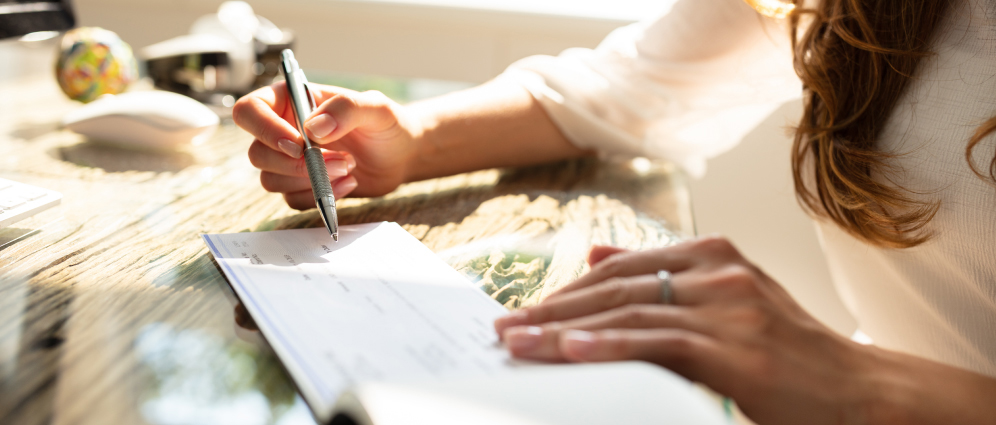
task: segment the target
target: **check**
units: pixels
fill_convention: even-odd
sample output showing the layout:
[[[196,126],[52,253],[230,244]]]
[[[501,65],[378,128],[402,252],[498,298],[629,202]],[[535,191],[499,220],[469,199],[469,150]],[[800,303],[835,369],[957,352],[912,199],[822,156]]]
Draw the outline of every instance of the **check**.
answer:
[[[345,389],[365,381],[402,381],[491,375],[513,369],[507,351],[500,347],[491,322],[508,311],[473,285],[402,228],[395,223],[376,223],[341,227],[338,242],[333,242],[325,228],[202,235],[230,284],[299,387],[305,399],[320,420],[328,421],[334,402]]]

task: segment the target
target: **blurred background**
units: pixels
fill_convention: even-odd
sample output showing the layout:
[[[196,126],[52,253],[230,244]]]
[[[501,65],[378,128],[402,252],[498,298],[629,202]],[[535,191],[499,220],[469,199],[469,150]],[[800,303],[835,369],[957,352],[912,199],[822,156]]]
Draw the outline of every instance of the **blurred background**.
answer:
[[[256,13],[267,18],[279,27],[290,29],[296,36],[295,50],[303,68],[315,79],[320,75],[366,75],[423,79],[470,83],[481,83],[495,76],[515,60],[534,54],[555,54],[569,47],[594,47],[610,30],[665,9],[673,0],[570,1],[564,0],[261,0],[250,2]],[[198,17],[218,10],[221,0],[76,0],[75,5],[80,25],[104,27],[116,32],[136,49],[185,33]]]

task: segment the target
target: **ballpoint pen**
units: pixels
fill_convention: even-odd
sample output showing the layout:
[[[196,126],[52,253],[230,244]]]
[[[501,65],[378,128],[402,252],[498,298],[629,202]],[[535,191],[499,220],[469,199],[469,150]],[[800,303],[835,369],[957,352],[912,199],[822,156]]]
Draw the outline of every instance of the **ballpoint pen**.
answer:
[[[290,101],[295,119],[295,123],[304,141],[304,157],[317,207],[329,232],[334,240],[338,241],[338,222],[334,196],[321,149],[317,146],[312,144],[305,130],[304,122],[316,107],[314,98],[309,90],[307,80],[304,74],[290,49],[284,49],[281,54],[282,59],[281,65],[285,78]]]

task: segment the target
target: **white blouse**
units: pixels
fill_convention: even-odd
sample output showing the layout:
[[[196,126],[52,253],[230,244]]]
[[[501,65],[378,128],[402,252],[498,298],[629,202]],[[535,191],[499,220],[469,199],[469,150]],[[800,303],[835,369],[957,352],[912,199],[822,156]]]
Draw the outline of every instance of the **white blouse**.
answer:
[[[923,245],[908,249],[883,249],[861,242],[829,222],[817,222],[834,283],[862,330],[878,345],[996,376],[996,185],[972,174],[963,152],[977,126],[996,114],[996,3],[979,0],[956,1],[937,34],[934,49],[937,55],[923,61],[916,78],[892,114],[879,141],[883,150],[901,154],[894,162],[904,171],[897,182],[927,199],[941,201],[941,209],[929,225],[935,236]],[[515,80],[530,91],[572,143],[610,155],[667,158],[697,177],[705,172],[705,160],[728,150],[781,104],[800,95],[801,85],[793,70],[789,36],[783,23],[763,18],[741,0],[679,0],[662,16],[613,31],[596,49],[569,49],[557,57],[535,56],[514,63],[501,77]],[[976,163],[985,171],[996,150],[996,137],[988,137],[976,150]]]

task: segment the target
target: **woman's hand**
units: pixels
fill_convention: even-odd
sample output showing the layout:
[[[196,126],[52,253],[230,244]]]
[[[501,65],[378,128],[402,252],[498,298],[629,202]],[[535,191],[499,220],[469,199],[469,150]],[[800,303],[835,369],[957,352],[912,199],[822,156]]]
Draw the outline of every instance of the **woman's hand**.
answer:
[[[816,321],[791,299],[785,290],[741,256],[727,240],[717,238],[708,238],[643,253],[596,246],[590,256],[592,271],[534,307],[518,311],[496,321],[496,328],[515,356],[534,359],[581,362],[638,359],[660,364],[694,381],[701,382],[734,399],[749,417],[761,424],[830,424],[859,423],[866,415],[874,389],[872,349],[851,342]],[[672,305],[658,304],[662,284],[655,274],[660,270],[672,271]]]
[[[323,153],[335,196],[342,197],[351,194],[359,196],[379,196],[390,192],[406,180],[406,170],[415,151],[415,140],[421,133],[420,125],[404,108],[378,92],[360,92],[329,86],[309,84],[319,106],[306,121],[305,126],[310,140],[329,150]],[[314,199],[303,156],[303,139],[293,123],[293,115],[284,82],[279,82],[271,86],[262,88],[240,99],[234,107],[233,116],[235,123],[257,138],[249,148],[249,158],[252,164],[262,170],[260,178],[263,187],[268,191],[282,193],[289,206],[298,209],[314,208]]]

